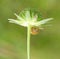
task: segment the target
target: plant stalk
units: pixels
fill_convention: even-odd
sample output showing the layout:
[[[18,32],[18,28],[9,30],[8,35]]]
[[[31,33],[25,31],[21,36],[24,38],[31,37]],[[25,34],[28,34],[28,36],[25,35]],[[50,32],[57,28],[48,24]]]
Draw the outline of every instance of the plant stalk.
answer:
[[[30,59],[30,29],[31,31],[30,24],[27,28],[27,59]]]

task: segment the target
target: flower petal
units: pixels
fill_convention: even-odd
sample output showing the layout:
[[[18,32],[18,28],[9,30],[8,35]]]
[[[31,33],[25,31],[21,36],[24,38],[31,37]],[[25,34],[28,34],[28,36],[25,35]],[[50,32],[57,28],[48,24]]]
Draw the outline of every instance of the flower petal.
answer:
[[[23,18],[19,16],[15,13],[14,15],[18,18],[17,19],[21,20],[25,20]]]
[[[30,13],[31,12],[27,10],[25,16],[26,16],[26,20],[30,20],[31,18]]]
[[[33,16],[32,21],[37,21],[38,16],[36,15],[38,14],[34,15],[34,18]]]
[[[37,26],[44,24],[51,20],[53,20],[53,18],[47,18],[49,19],[44,19],[36,23]]]
[[[10,23],[12,23],[19,24],[20,26],[20,21],[12,19],[8,19]]]

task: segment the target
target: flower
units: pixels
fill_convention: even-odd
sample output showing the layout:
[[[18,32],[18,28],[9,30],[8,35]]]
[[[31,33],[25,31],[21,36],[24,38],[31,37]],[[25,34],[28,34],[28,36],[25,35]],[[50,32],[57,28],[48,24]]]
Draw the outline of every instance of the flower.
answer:
[[[29,10],[26,10],[22,11],[18,16],[16,13],[14,14],[17,18],[17,20],[13,19],[8,19],[10,23],[14,23],[22,26],[27,27],[30,25],[31,26],[42,26],[40,25],[44,24],[53,19],[53,18],[42,19],[41,17],[37,12]]]

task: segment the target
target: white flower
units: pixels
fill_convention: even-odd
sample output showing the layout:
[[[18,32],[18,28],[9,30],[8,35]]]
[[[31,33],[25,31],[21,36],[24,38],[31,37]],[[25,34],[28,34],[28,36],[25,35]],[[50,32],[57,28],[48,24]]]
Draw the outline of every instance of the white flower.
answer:
[[[41,26],[43,24],[47,23],[48,21],[52,20],[53,18],[41,19],[41,17],[39,18],[39,15],[37,13],[31,12],[31,10],[26,10],[20,13],[20,15],[17,15],[16,13],[14,14],[17,17],[17,20],[14,19],[8,19],[10,23],[14,23],[25,27],[28,27],[30,24],[31,26]],[[38,19],[40,19],[38,20]]]

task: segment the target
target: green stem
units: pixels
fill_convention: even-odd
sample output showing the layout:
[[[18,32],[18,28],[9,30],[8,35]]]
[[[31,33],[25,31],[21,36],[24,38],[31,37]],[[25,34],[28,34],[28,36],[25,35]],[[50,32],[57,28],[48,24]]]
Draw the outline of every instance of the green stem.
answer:
[[[27,59],[30,59],[30,29],[31,29],[29,25],[27,28]]]

